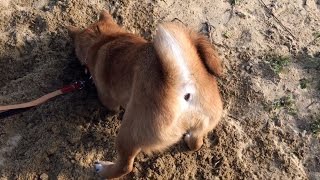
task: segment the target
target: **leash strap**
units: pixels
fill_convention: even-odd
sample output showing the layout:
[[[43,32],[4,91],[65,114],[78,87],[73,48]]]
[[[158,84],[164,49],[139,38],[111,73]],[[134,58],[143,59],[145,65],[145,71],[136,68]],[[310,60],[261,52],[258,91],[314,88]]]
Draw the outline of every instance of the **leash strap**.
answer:
[[[85,85],[85,81],[77,81],[69,85],[62,87],[62,88],[52,92],[40,97],[40,98],[33,100],[29,102],[18,104],[12,105],[0,106],[0,119],[11,115],[16,114],[29,108],[37,106],[55,97],[60,95],[65,94],[78,90],[82,89]]]

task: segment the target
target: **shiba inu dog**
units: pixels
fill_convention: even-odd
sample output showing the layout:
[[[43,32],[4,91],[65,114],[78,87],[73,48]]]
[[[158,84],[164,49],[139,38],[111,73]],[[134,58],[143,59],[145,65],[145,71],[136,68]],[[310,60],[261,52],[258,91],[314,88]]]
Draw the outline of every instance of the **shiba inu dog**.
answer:
[[[94,165],[97,172],[104,178],[115,178],[120,177],[132,171],[135,157],[139,152],[151,152],[163,150],[176,143],[183,138],[190,150],[197,150],[202,146],[204,136],[210,131],[215,128],[222,116],[222,102],[219,92],[216,77],[221,76],[222,72],[221,62],[215,50],[205,37],[182,26],[172,23],[163,23],[158,26],[153,42],[149,42],[139,36],[127,32],[118,25],[107,12],[103,11],[100,15],[99,21],[82,30],[78,28],[69,26],[68,30],[74,42],[76,55],[82,64],[86,65],[93,78],[100,100],[107,109],[116,111],[121,106],[126,109],[116,141],[116,148],[119,156],[115,162],[98,162]]]

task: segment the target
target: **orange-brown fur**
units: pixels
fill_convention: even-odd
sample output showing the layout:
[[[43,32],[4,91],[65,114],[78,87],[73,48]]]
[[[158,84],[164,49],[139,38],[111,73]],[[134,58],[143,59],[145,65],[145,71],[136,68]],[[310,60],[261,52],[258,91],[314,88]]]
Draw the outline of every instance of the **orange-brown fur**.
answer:
[[[71,36],[75,43],[76,54],[82,64],[86,65],[94,80],[101,101],[109,110],[117,110],[119,106],[125,107],[125,114],[116,141],[116,146],[118,154],[117,162],[101,162],[97,165],[99,173],[103,178],[115,178],[123,176],[132,170],[134,158],[140,151],[147,152],[160,151],[176,143],[187,133],[184,139],[190,149],[195,151],[203,145],[203,137],[216,126],[222,115],[222,104],[215,76],[220,76],[222,72],[220,60],[212,46],[206,38],[181,26],[169,23],[159,26],[159,34],[169,31],[181,48],[185,65],[190,72],[188,81],[184,82],[182,74],[184,73],[172,54],[172,50],[166,47],[167,40],[160,35],[155,35],[155,42],[148,42],[144,39],[136,35],[128,33],[119,27],[105,10],[100,16],[100,20],[83,30],[73,27],[68,28]],[[191,94],[191,100],[184,100],[189,86],[189,82],[191,87],[195,87],[195,92]]]

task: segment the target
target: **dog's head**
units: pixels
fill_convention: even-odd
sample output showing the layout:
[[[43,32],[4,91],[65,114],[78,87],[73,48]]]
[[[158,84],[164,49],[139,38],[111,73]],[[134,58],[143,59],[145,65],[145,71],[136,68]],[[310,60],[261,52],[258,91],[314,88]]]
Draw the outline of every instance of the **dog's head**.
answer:
[[[86,59],[88,55],[88,51],[90,47],[91,46],[105,36],[112,34],[121,32],[123,31],[117,24],[113,19],[111,15],[106,11],[105,10],[100,13],[99,20],[96,22],[88,26],[87,28],[81,29],[77,27],[71,26],[67,26],[68,31],[70,36],[73,40],[75,45],[75,51],[77,56],[82,64],[85,64]]]

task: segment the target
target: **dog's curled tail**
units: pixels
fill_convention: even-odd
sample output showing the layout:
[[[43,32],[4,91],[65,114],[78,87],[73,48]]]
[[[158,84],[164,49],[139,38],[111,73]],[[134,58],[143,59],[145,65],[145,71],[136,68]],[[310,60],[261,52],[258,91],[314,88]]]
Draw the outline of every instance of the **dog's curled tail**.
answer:
[[[159,57],[163,70],[168,76],[172,80],[181,83],[192,83],[192,78],[191,65],[188,60],[193,57],[187,57],[193,54],[192,51],[196,52],[195,48],[192,44],[189,37],[186,29],[175,24],[171,23],[165,23],[158,26],[156,34],[154,40],[154,46]]]
[[[223,73],[222,70],[221,61],[217,54],[215,49],[207,39],[207,38],[194,32],[188,30],[180,25],[172,23],[165,23],[159,25],[154,39],[154,46],[159,57],[164,71],[170,75],[176,78],[178,76],[181,81],[179,82],[190,82],[192,74],[195,68],[196,64],[196,59],[200,59],[200,63],[203,64],[208,72],[218,77],[221,77]]]

